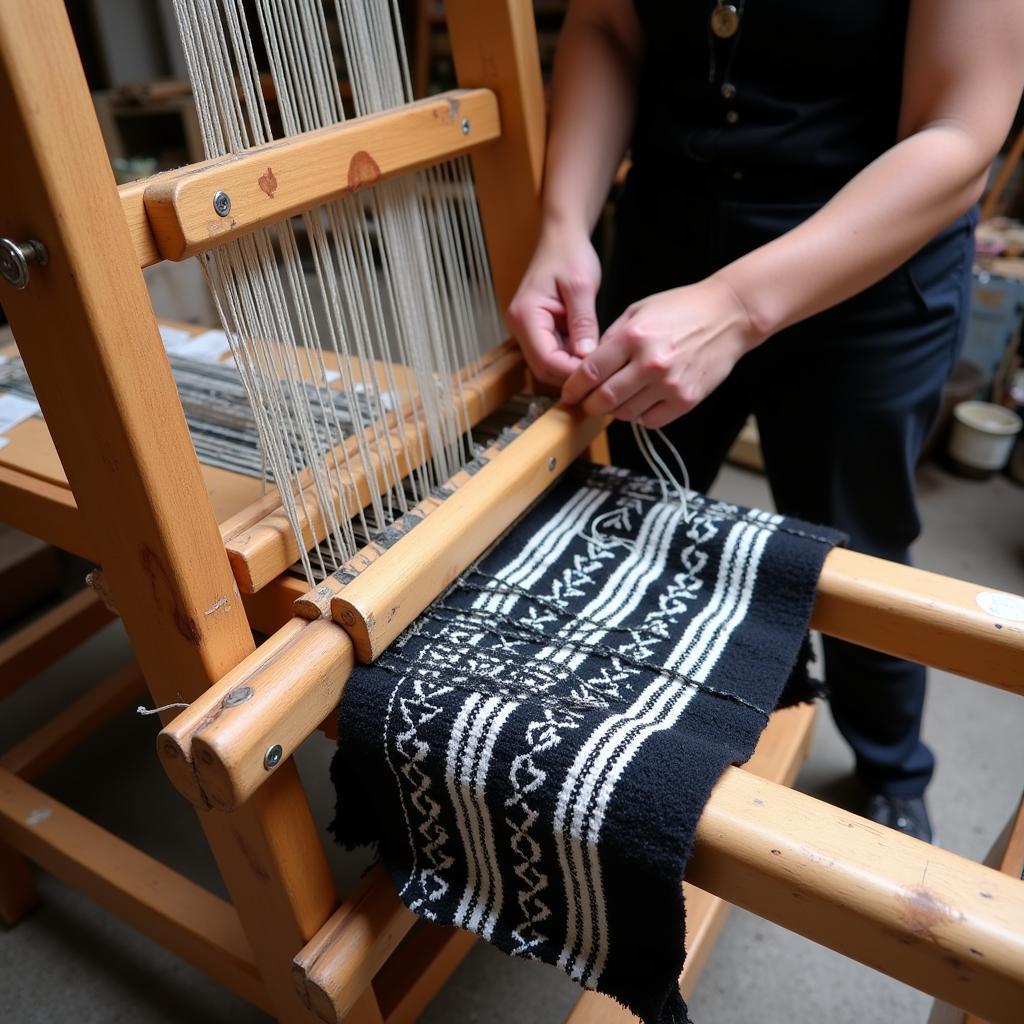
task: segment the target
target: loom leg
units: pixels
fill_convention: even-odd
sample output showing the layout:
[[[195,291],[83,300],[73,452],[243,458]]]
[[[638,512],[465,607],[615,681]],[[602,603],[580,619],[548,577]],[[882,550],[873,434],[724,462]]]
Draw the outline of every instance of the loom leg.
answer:
[[[0,844],[0,918],[7,927],[13,927],[38,904],[38,893],[28,863],[23,857],[8,846]]]

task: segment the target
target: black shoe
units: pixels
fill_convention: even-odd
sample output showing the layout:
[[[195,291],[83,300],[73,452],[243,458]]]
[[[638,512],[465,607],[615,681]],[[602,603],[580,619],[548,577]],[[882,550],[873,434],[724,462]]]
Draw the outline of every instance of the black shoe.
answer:
[[[934,835],[923,797],[900,797],[874,794],[867,800],[864,816],[871,820],[928,843],[932,843]]]

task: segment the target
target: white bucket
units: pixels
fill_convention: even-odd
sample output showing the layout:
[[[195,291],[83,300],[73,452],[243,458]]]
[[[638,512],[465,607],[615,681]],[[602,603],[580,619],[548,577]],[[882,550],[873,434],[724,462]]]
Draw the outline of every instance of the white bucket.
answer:
[[[1002,469],[1008,459],[1016,437],[1024,425],[1020,417],[1011,410],[996,404],[978,401],[967,401],[956,405],[953,412],[954,423],[949,445],[949,452],[953,459],[962,465],[975,470],[992,471]]]

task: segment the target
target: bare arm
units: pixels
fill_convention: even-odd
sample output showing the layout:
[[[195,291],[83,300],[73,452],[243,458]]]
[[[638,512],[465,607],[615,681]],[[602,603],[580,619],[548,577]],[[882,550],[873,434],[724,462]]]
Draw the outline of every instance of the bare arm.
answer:
[[[589,239],[632,131],[636,93],[636,75],[642,51],[642,34],[631,0],[573,0],[565,21],[556,57],[550,130],[546,158],[541,237],[533,260],[508,311],[508,320],[534,374],[546,383],[560,385],[579,362],[579,356],[596,348],[598,335],[595,301],[600,281],[600,265]]]
[[[1013,120],[1024,84],[1024,4],[1016,0],[916,0],[911,4],[900,129],[901,141],[862,171],[817,214],[791,232],[734,263],[722,273],[747,307],[757,334],[766,336],[854,295],[896,268],[980,198],[989,168]]]
[[[744,353],[785,327],[845,300],[891,272],[978,199],[989,167],[1012,122],[1024,83],[1024,5],[1018,0],[911,0],[899,142],[867,167],[816,214],[790,232],[734,262],[701,283],[648,297],[630,308],[608,329],[598,350],[578,366],[563,388],[563,400],[583,403],[589,413],[610,412],[657,428],[688,411],[717,387]]]

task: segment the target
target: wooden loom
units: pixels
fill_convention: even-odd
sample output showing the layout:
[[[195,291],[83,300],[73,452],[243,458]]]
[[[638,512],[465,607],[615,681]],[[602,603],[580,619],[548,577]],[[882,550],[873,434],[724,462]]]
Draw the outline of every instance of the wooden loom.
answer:
[[[414,925],[380,868],[340,905],[291,754],[334,711],[353,663],[378,653],[600,433],[604,424],[559,408],[549,410],[391,549],[364,551],[353,583],[311,591],[286,574],[299,549],[272,495],[255,500],[238,481],[197,465],[139,268],[164,259],[179,259],[363,183],[336,173],[368,151],[382,177],[471,151],[499,299],[506,303],[530,254],[536,231],[544,136],[543,103],[530,4],[447,2],[461,91],[232,158],[210,161],[116,190],[61,1],[0,4],[0,116],[10,155],[0,170],[0,235],[45,245],[47,263],[29,265],[29,287],[2,295],[59,460],[36,424],[19,426],[0,461],[0,517],[103,566],[103,587],[123,621],[138,661],[3,756],[0,769],[0,913],[12,924],[35,900],[25,857],[63,878],[282,1022],[413,1020],[468,949],[473,937],[448,930]],[[920,843],[786,789],[807,746],[812,713],[804,707],[776,716],[749,768],[727,770],[704,812],[689,873],[691,950],[682,985],[692,988],[728,900],[988,1020],[1019,1022],[1024,1006],[1024,819],[1018,815],[997,871]],[[159,754],[173,783],[194,805],[230,894],[230,906],[60,805],[26,781],[140,687],[140,673],[155,703],[192,702],[160,733]],[[813,624],[825,632],[1020,693],[1024,691],[1024,623],[990,615],[976,601],[983,588],[844,551],[833,552],[822,576]],[[0,697],[111,618],[97,597],[86,592],[0,648]],[[523,365],[507,346],[467,385],[476,421],[523,386]],[[575,1024],[628,1019],[611,1002],[587,992],[570,1017]],[[220,189],[234,197],[231,220],[211,222],[208,201]],[[280,184],[271,206],[256,185],[269,165]],[[309,541],[322,534],[322,523],[306,522]],[[272,635],[255,648],[251,629]]]

